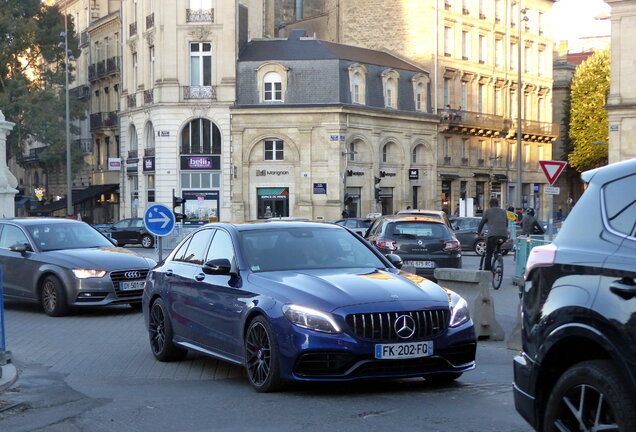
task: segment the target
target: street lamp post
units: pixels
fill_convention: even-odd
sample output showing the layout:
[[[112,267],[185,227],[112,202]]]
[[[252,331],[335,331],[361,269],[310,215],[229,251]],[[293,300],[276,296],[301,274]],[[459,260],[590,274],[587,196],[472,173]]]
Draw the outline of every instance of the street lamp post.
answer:
[[[517,208],[522,208],[522,140],[522,57],[521,51],[522,47],[522,21],[527,21],[529,17],[525,16],[526,10],[521,8],[521,3],[519,0],[515,2],[518,6],[518,41],[517,45],[518,57],[518,75],[517,104],[517,146],[516,157],[517,161],[516,190],[515,203]]]
[[[64,34],[65,60],[65,105],[66,117],[65,121],[66,137],[66,171],[67,193],[67,209],[66,207],[67,216],[72,216],[73,213],[71,174],[71,156],[70,133],[70,118],[69,95],[69,66],[68,43],[68,33],[67,16],[65,13],[64,18],[64,23],[65,27]]]

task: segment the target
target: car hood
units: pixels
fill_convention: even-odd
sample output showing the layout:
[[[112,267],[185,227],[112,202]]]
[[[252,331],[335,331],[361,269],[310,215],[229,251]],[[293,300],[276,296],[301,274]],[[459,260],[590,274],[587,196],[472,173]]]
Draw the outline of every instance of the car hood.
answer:
[[[276,293],[275,297],[284,302],[306,305],[328,311],[332,311],[339,308],[363,304],[393,302],[422,302],[435,306],[448,306],[448,295],[444,289],[427,279],[405,272],[395,273],[379,269],[361,268],[357,269],[332,269],[283,271],[255,273],[249,276],[250,282],[262,286],[267,286]]]
[[[47,257],[46,261],[71,268],[78,268],[99,269],[111,271],[116,270],[153,268],[156,264],[152,259],[144,257],[135,253],[122,248],[98,247],[100,248],[92,248],[70,249],[42,252],[41,255]]]

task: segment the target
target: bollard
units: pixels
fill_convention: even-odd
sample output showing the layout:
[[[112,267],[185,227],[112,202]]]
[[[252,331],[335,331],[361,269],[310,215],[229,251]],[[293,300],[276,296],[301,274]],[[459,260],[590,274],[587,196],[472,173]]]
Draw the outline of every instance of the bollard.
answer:
[[[0,379],[2,376],[2,370],[1,366],[3,366],[10,363],[10,352],[6,350],[6,344],[4,318],[4,302],[3,279],[3,271],[0,267]]]

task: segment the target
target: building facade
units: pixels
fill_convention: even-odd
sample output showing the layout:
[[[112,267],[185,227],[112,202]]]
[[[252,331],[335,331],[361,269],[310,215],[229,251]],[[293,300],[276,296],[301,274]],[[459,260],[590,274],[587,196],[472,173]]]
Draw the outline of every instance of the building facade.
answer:
[[[232,110],[233,173],[232,200],[245,220],[292,216],[323,220],[334,220],[343,216],[362,217],[374,212],[391,214],[408,206],[429,208],[435,200],[436,173],[436,134],[439,118],[431,113],[430,96],[430,78],[427,72],[405,61],[382,52],[301,37],[304,32],[295,31],[288,39],[252,40],[241,52],[238,63],[237,104]]]
[[[420,66],[431,71],[433,111],[442,117],[437,142],[437,159],[438,171],[436,207],[454,213],[460,198],[472,199],[475,214],[482,210],[489,197],[498,197],[504,204],[520,202],[523,207],[545,208],[542,188],[548,184],[537,160],[551,159],[551,146],[559,131],[552,118],[552,41],[550,37],[547,17],[553,2],[549,0],[431,0],[418,3],[417,8],[402,0],[389,8],[380,0],[326,0],[312,2],[312,11],[322,3],[322,12],[309,16],[303,10],[296,14],[279,14],[280,20],[293,15],[295,20],[276,23],[278,35],[283,36],[297,28],[304,28],[321,39],[387,51],[411,60]],[[522,123],[521,141],[517,137],[519,119]]]

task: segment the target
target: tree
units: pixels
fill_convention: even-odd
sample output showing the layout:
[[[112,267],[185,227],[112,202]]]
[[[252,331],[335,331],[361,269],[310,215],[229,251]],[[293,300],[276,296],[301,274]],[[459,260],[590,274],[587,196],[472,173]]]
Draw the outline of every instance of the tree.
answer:
[[[16,123],[13,132],[7,136],[7,148],[9,156],[19,151],[27,138],[47,144],[48,148],[40,159],[50,168],[64,165],[66,159],[65,110],[65,55],[62,34],[64,30],[64,17],[56,6],[47,6],[39,0],[0,0],[0,106],[7,120]],[[78,57],[80,53],[71,18],[68,22],[68,40],[70,55]],[[84,110],[83,103],[72,99],[71,110],[71,121],[82,117]],[[78,148],[73,150],[72,156],[75,173],[82,162],[82,155]],[[72,70],[69,69],[70,82],[72,82]]]
[[[569,155],[569,164],[579,171],[583,171],[608,164],[608,154],[607,143],[609,139],[607,113],[605,109],[607,95],[610,85],[610,50],[603,50],[595,53],[577,67],[572,80],[569,134],[573,148]],[[606,145],[597,144],[602,143]]]

